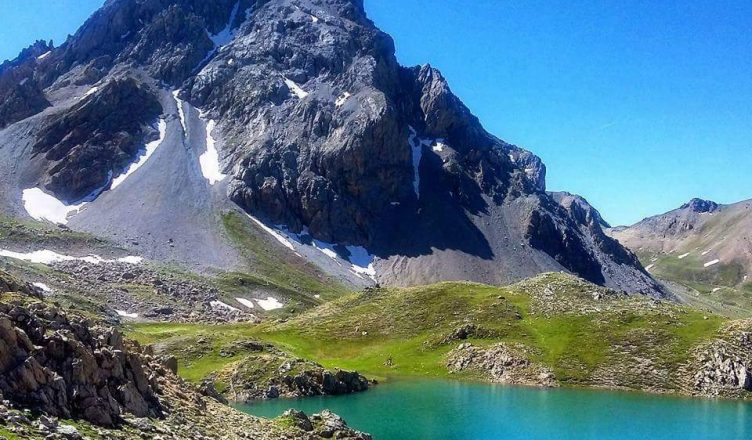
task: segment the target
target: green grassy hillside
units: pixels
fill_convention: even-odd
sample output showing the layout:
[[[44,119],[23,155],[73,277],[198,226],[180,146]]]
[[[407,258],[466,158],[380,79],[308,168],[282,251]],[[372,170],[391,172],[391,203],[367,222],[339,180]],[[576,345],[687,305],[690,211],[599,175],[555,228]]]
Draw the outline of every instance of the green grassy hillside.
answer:
[[[451,375],[446,366],[446,355],[461,343],[468,342],[479,347],[488,347],[501,342],[525,348],[532,361],[552,371],[559,383],[566,385],[589,385],[679,391],[684,383],[682,367],[689,362],[695,348],[717,336],[727,318],[674,304],[618,294],[563,274],[546,274],[508,287],[494,287],[470,283],[446,283],[406,289],[380,289],[347,295],[311,310],[287,322],[269,322],[258,325],[217,326],[148,324],[133,326],[129,335],[144,343],[154,343],[179,357],[182,375],[191,380],[198,380],[210,373],[230,367],[248,355],[240,350],[228,351],[227,347],[243,340],[257,340],[272,343],[296,356],[316,361],[327,367],[354,370],[380,379],[399,376],[444,377]],[[456,330],[471,323],[477,330],[464,341],[447,338]],[[482,378],[477,373],[462,373],[469,378]],[[198,346],[206,347],[198,352],[184,348]]]

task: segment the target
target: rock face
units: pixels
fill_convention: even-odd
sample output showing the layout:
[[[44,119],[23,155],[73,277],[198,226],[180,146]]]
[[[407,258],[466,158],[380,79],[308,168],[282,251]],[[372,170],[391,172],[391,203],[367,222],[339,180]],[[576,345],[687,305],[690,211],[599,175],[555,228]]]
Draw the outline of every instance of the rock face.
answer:
[[[115,175],[121,174],[139,152],[146,138],[157,138],[156,131],[147,129],[147,124],[153,122],[161,112],[161,106],[152,94],[132,78],[123,78],[110,81],[67,111],[48,118],[37,134],[37,141],[32,147],[33,152],[44,156],[50,165],[42,184],[64,201],[78,201],[105,187]]]
[[[52,44],[42,41],[38,41],[31,46],[23,50],[16,59],[0,63],[0,130],[8,125],[40,112],[50,105],[39,85],[34,73],[38,58],[53,49]]]
[[[442,74],[431,66],[403,67],[396,60],[393,41],[368,19],[361,0],[223,0],[209,3],[197,0],[110,0],[65,43],[30,65],[26,74],[52,103],[33,148],[50,162],[36,182],[69,202],[105,185],[108,176],[133,160],[137,146],[153,136],[147,128],[161,110],[182,120],[168,129],[167,138],[194,143],[181,102],[197,110],[206,127],[216,122],[221,172],[228,173],[227,196],[250,214],[294,233],[307,231],[313,238],[339,246],[362,246],[372,255],[378,283],[398,285],[462,279],[494,283],[509,283],[547,271],[567,270],[593,282],[626,291],[662,295],[661,290],[631,253],[603,234],[604,221],[583,201],[546,193],[544,164],[533,154],[490,135],[450,88]],[[7,110],[6,123],[41,111],[42,103],[29,108]],[[96,83],[101,89],[76,104],[66,97]],[[175,90],[179,103],[165,106],[165,97]],[[0,73],[0,80],[11,82],[9,73]],[[100,117],[119,110],[116,118]]]

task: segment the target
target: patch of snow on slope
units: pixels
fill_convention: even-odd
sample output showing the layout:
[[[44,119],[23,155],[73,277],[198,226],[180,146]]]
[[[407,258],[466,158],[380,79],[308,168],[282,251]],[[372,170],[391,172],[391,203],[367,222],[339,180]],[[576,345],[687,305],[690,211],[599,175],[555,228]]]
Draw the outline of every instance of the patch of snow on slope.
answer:
[[[228,22],[225,28],[216,34],[214,35],[210,35],[209,37],[214,43],[217,48],[219,48],[231,42],[234,36],[234,31],[232,30],[232,26],[237,16],[239,10],[240,2],[239,0],[235,5],[232,11]]]
[[[310,14],[309,14],[311,19],[313,23],[317,23],[319,22],[319,18],[314,15]]]
[[[253,309],[254,307],[254,303],[250,300],[243,298],[235,298],[236,302],[237,301],[245,307]]]
[[[656,264],[651,264],[645,268],[648,271],[652,269],[655,265]]]
[[[720,261],[719,259],[715,259],[715,260],[710,261],[704,264],[704,268],[705,266],[706,268],[717,264],[721,262]]]
[[[374,257],[364,247],[358,246],[347,246],[324,242],[313,238],[305,227],[301,233],[294,233],[282,225],[271,227],[266,225],[255,217],[246,214],[252,220],[278,241],[286,247],[300,255],[297,251],[296,247],[312,247],[333,260],[342,266],[349,267],[351,272],[361,278],[368,277],[376,283],[376,272],[373,265]]]
[[[305,99],[308,95],[308,93],[304,90],[296,83],[288,78],[284,77],[284,81],[287,86],[290,90],[292,92],[300,99]]]
[[[91,88],[84,94],[84,98],[85,97],[89,96],[95,93],[99,90],[99,86],[95,86]]]
[[[417,133],[414,128],[409,126],[410,133],[408,141],[411,147],[412,155],[412,161],[414,173],[413,186],[416,197],[420,198],[420,176],[419,169],[422,156],[423,141],[417,138]]]
[[[716,288],[715,287],[712,291],[712,293],[715,293],[723,289],[719,287]]]
[[[22,199],[24,203],[24,208],[31,217],[38,221],[46,220],[58,224],[67,224],[69,215],[77,212],[85,206],[86,202],[81,202],[77,204],[67,204],[48,194],[39,188],[31,188],[23,191],[22,195]]]
[[[701,255],[704,256],[711,252],[712,249],[709,249],[703,252],[702,253]]]
[[[118,315],[122,317],[133,318],[133,319],[138,318],[139,315],[136,313],[131,313],[121,310],[115,310]]]
[[[678,259],[683,259],[687,257],[687,256],[691,254],[689,253],[687,253],[683,254],[679,256],[678,255]]]
[[[148,160],[162,143],[164,141],[166,134],[166,120],[160,119],[158,123],[159,137],[157,140],[147,143],[142,151],[140,156],[136,162],[132,163],[128,169],[122,174],[115,178],[112,182],[110,189],[114,189],[120,185],[131,175],[148,161]]]
[[[291,242],[282,234],[271,228],[267,226],[262,222],[256,218],[248,214],[245,214],[266,232],[273,236],[273,237],[283,245],[291,250],[295,251],[295,248]]]
[[[213,120],[208,120],[206,124],[206,150],[199,158],[200,167],[203,175],[208,181],[211,186],[223,180],[227,176],[221,172],[218,153],[215,140],[212,134],[216,126],[216,122]]]
[[[442,140],[441,138],[436,140],[436,142],[432,147],[432,151],[437,152],[442,152],[446,146],[446,145],[443,138]]]
[[[216,300],[210,302],[211,307],[215,310],[226,309],[224,310],[237,311],[239,312],[240,310],[221,301]]]
[[[257,299],[256,301],[262,309],[266,311],[275,310],[285,306],[275,298],[269,295],[266,300],[261,300]]]
[[[36,282],[32,284],[32,285],[38,288],[44,292],[47,293],[52,293],[52,289],[47,285],[45,283],[37,282]]]
[[[184,132],[187,136],[187,128],[185,114],[183,106],[183,102],[178,96],[181,90],[176,90],[172,92],[178,110],[179,118]]]
[[[340,96],[339,96],[335,102],[335,107],[340,107],[345,104],[348,99],[352,96],[349,92],[345,92]]]
[[[65,255],[46,249],[27,253],[23,253],[0,249],[0,257],[7,257],[34,263],[49,265],[54,263],[66,261],[82,261],[94,264],[119,262],[133,265],[140,264],[144,259],[140,257],[130,256],[112,260],[108,260],[96,255],[91,255],[83,257],[76,257]]]
[[[51,53],[51,51],[48,51],[42,54],[37,57],[37,60],[42,60],[49,56]]]

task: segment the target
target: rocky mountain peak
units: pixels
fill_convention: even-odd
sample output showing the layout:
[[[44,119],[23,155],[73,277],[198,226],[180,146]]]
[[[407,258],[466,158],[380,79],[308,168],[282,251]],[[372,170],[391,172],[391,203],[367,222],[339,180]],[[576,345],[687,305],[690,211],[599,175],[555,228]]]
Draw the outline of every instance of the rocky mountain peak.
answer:
[[[20,190],[39,186],[67,203],[109,191],[108,180],[120,174],[141,154],[138,148],[156,137],[156,125],[165,128],[164,141],[179,155],[191,147],[198,158],[213,144],[217,145],[215,175],[222,176],[221,192],[230,201],[263,224],[340,249],[356,248],[369,258],[364,266],[375,265],[376,279],[384,284],[417,284],[448,279],[508,283],[545,271],[569,270],[593,282],[656,295],[659,289],[630,254],[603,234],[604,221],[585,201],[569,197],[564,205],[546,191],[546,168],[540,158],[489,133],[453,91],[444,76],[429,64],[406,68],[396,61],[394,40],[375,26],[357,0],[112,0],[99,10],[67,41],[44,57],[0,73],[0,128],[33,116],[39,119],[28,135],[32,164]],[[205,170],[154,170],[187,178]],[[185,157],[186,168],[197,167],[195,156]],[[192,188],[205,192],[206,181],[198,180]],[[114,231],[96,224],[94,230]]]
[[[714,202],[709,200],[705,200],[697,198],[692,198],[689,202],[682,205],[679,209],[687,209],[693,212],[700,213],[711,213],[715,211],[719,208],[718,204]]]

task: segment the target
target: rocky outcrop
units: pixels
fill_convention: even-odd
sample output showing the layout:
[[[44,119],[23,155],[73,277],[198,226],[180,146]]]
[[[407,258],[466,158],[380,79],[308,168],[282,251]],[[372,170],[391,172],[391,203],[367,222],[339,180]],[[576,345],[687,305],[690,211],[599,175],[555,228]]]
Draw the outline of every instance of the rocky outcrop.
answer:
[[[322,438],[350,439],[357,440],[369,440],[373,438],[370,435],[351,429],[341,417],[327,410],[322,411],[321,413],[312,415],[310,418],[302,412],[290,409],[284,413],[281,418],[288,421],[303,431],[312,433]]]
[[[478,347],[468,343],[462,343],[447,354],[446,366],[451,373],[471,372],[477,373],[490,381],[498,383],[543,386],[547,387],[558,386],[553,373],[547,368],[531,361],[525,347],[519,344],[499,343],[487,348]]]
[[[19,405],[54,416],[68,418],[82,418],[98,425],[111,426],[121,422],[125,413],[140,417],[161,417],[163,409],[156,394],[157,386],[148,367],[135,346],[126,346],[120,333],[112,328],[100,327],[85,319],[71,316],[42,302],[33,302],[27,305],[20,300],[0,301],[0,391],[5,398]]]
[[[0,130],[13,123],[38,113],[50,106],[38,82],[35,72],[39,58],[53,49],[51,42],[38,41],[22,51],[16,59],[3,62],[0,66]]]
[[[216,379],[226,384],[224,397],[232,401],[241,402],[259,399],[288,398],[328,395],[339,395],[367,391],[371,383],[363,376],[358,373],[341,370],[330,371],[316,363],[293,357],[272,345],[249,341],[237,344],[243,351],[251,353],[231,366],[218,373]]]
[[[693,383],[692,392],[699,394],[713,396],[726,396],[737,397],[745,392],[752,392],[752,333],[749,321],[739,321],[732,324],[732,328],[726,330],[727,337],[723,339],[714,341],[708,344],[695,355],[695,371],[692,379]]]
[[[711,213],[717,210],[721,206],[714,202],[709,200],[705,200],[697,198],[694,198],[687,203],[682,205],[679,209],[688,209],[694,212],[703,213]]]
[[[48,118],[37,134],[37,141],[32,147],[33,153],[43,155],[50,165],[43,186],[65,201],[79,201],[106,187],[114,175],[121,174],[137,155],[147,140],[155,139],[159,136],[154,129],[148,128],[148,124],[153,123],[161,112],[161,105],[150,92],[133,78],[123,78],[111,80],[68,110]]]

